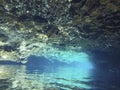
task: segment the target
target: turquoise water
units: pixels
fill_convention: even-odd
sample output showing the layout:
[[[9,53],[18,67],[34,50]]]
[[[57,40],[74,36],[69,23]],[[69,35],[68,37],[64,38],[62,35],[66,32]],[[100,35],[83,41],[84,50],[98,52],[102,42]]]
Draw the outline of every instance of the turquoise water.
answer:
[[[57,67],[47,66],[44,67],[44,71],[39,68],[34,70],[27,70],[27,67],[24,65],[1,65],[0,67],[1,69],[1,77],[5,79],[10,79],[11,83],[9,86],[10,90],[12,89],[15,90],[19,89],[24,90],[44,90],[44,88],[56,88],[55,90],[70,90],[76,87],[77,88],[81,88],[90,89],[91,87],[92,86],[79,82],[88,82],[92,80],[92,78],[90,78],[92,73],[92,69],[85,68],[81,68],[76,66],[75,67],[71,66],[61,66]],[[5,69],[7,71],[4,73],[2,73]],[[8,71],[9,69],[9,73]],[[3,88],[5,88],[4,86]],[[54,89],[50,89],[52,90]],[[32,89],[33,88],[35,89]]]
[[[109,68],[105,62],[104,64],[105,67],[104,67],[100,64],[93,63],[87,56],[83,58],[84,60],[79,62],[77,61],[69,63],[63,62],[59,61],[61,60],[56,60],[52,61],[43,57],[40,57],[32,56],[28,58],[29,60],[27,64],[25,65],[21,65],[10,63],[1,63],[0,68],[0,90],[120,90],[119,83],[119,73],[120,73],[118,69],[110,67]],[[81,58],[80,58],[81,60],[83,59]]]

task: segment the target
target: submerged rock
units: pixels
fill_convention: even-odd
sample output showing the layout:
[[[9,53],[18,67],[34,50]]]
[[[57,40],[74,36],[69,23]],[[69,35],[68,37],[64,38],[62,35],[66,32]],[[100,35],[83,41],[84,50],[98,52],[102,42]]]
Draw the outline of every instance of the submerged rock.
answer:
[[[107,1],[101,0],[20,0],[1,0],[0,3],[0,60],[13,60],[19,62],[24,62],[24,64],[27,60],[27,57],[31,55],[37,55],[40,51],[39,55],[45,56],[49,56],[57,50],[59,53],[61,52],[57,49],[65,51],[69,49],[74,51],[77,52],[81,51],[81,50],[89,52],[95,53],[95,51],[109,53],[107,54],[115,55],[119,56],[120,50],[119,43],[120,45],[120,5],[120,1],[118,0],[105,0]]]

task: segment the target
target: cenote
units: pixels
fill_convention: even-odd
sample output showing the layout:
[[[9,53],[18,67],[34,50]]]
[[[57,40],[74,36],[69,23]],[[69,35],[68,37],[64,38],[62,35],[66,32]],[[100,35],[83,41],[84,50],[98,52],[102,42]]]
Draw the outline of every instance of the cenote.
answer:
[[[85,53],[80,53],[82,54],[77,54],[82,56],[76,56],[76,54],[72,56],[73,61],[71,62],[64,62],[58,59],[56,60],[52,60],[52,61],[42,56],[32,56],[28,57],[28,62],[25,64],[19,64],[14,62],[10,62],[6,61],[6,62],[1,61],[0,70],[0,86],[1,90],[118,90],[120,89],[119,84],[120,83],[119,78],[120,73],[119,69],[120,67],[116,66],[115,68],[114,64],[104,61],[106,60],[101,60],[101,62],[96,62]],[[66,57],[65,59],[71,60],[71,57],[66,55],[67,59]],[[63,56],[62,59],[64,58]]]
[[[120,90],[120,0],[0,0],[0,90]]]

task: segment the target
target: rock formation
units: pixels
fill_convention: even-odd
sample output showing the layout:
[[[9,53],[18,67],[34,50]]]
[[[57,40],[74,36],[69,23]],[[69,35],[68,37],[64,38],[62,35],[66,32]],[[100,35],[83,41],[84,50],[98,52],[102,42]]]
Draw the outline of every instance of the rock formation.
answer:
[[[120,49],[120,0],[1,0],[0,3],[0,60],[9,60],[26,63],[27,58],[31,55],[40,55],[44,56],[44,52],[48,56],[55,51],[59,53],[61,53],[57,50],[64,51],[71,50],[76,52],[85,51],[90,54],[91,53],[99,52],[106,53],[112,55],[118,55],[119,57]]]

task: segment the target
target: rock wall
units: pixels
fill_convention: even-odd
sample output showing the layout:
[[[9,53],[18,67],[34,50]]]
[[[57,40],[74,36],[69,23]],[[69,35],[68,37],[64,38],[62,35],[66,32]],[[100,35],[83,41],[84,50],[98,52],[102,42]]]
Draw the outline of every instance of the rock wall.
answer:
[[[0,59],[3,60],[11,60],[25,63],[27,58],[29,55],[37,53],[38,50],[41,50],[41,52],[47,52],[48,48],[56,50],[56,48],[62,50],[66,50],[81,51],[81,50],[92,53],[101,52],[107,53],[113,55],[118,55],[119,57],[120,49],[120,5],[120,1],[118,0],[1,0],[0,3]]]

